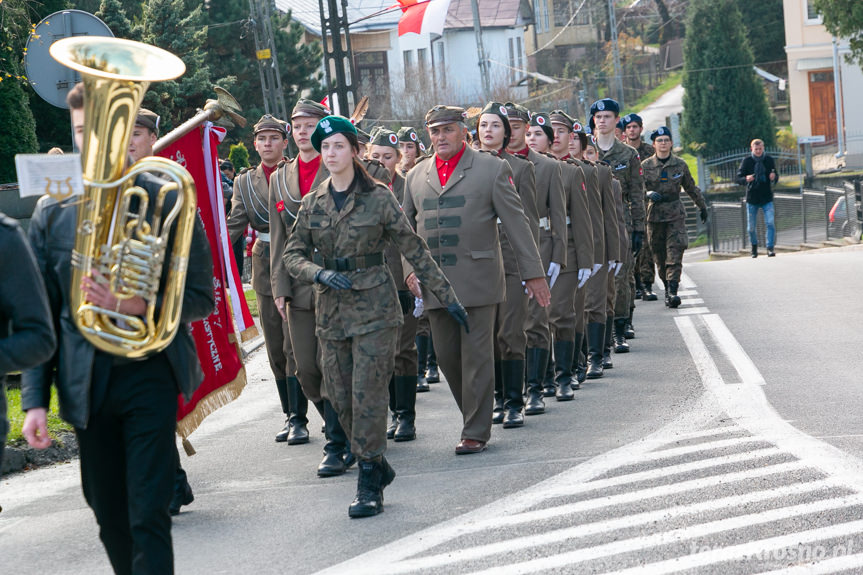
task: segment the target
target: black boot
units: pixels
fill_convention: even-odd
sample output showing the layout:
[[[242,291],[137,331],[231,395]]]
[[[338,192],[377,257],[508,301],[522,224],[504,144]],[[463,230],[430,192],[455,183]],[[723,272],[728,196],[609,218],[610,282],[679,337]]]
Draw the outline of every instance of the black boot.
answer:
[[[326,399],[322,401],[327,442],[324,447],[324,456],[318,468],[317,473],[319,477],[331,477],[344,474],[346,470],[354,464],[356,460],[350,451],[350,447],[347,435],[339,422],[337,413],[330,402]]]
[[[584,359],[582,355],[585,339],[584,334],[576,332],[575,338],[572,369],[571,386],[573,390],[578,390],[586,378],[586,353]]]
[[[288,445],[294,445],[309,443],[309,434],[307,426],[308,422],[307,415],[308,401],[301,388],[299,381],[296,377],[287,377],[287,384],[288,396],[290,404],[289,430],[287,438]]]
[[[281,404],[282,410],[285,415],[285,424],[282,430],[277,433],[275,437],[275,442],[286,442],[290,431],[290,404],[287,387],[287,379],[276,379],[275,381]]]
[[[429,336],[428,352],[428,370],[427,379],[428,383],[440,383],[440,377],[433,339]]]
[[[503,428],[511,428],[524,426],[524,416],[523,412],[524,406],[525,360],[505,360],[501,362],[503,382],[504,409]]]
[[[751,249],[751,257],[753,258],[757,258],[758,255],[757,244],[752,244]]]
[[[642,299],[644,301],[657,301],[658,297],[652,290],[652,283],[648,284],[644,284]]]
[[[533,415],[545,413],[545,406],[543,398],[542,382],[548,361],[549,350],[538,348],[529,348],[526,352],[527,374],[527,400],[525,408],[525,415]]]
[[[615,353],[626,353],[630,351],[629,343],[628,345],[624,334],[626,325],[626,318],[616,318],[614,321],[614,349]]]
[[[174,491],[172,499],[168,509],[171,516],[179,515],[181,506],[190,505],[194,500],[194,496],[190,485],[187,479],[186,473],[179,464],[179,455],[177,461],[177,467],[175,472]]]
[[[587,378],[594,379],[602,377],[604,372],[603,361],[603,349],[605,341],[605,324],[598,322],[590,322],[587,327],[588,357],[588,363]]]
[[[668,304],[670,308],[677,308],[681,303],[681,298],[677,294],[678,290],[679,282],[671,280],[668,282],[669,290],[669,302]]]
[[[395,376],[395,387],[397,426],[394,433],[394,441],[398,442],[411,441],[416,438],[415,421],[415,413],[417,381],[414,376]]]
[[[551,353],[549,350],[549,357],[546,366],[545,373],[542,380],[543,394],[544,397],[554,397],[556,393],[555,382],[555,375],[554,366],[555,358],[551,357]]]
[[[644,290],[643,292],[643,287],[641,279],[639,275],[635,273],[635,299],[641,299],[643,296]]]
[[[417,348],[418,366],[417,388],[417,392],[426,392],[430,390],[426,376],[426,372],[428,356],[429,337],[424,335],[417,335],[415,339]]]
[[[381,457],[380,461],[376,460],[361,460],[358,465],[359,471],[357,493],[355,498],[349,507],[349,517],[354,518],[373,516],[383,512],[383,489],[391,483],[395,477],[395,472],[389,465],[385,458]]]
[[[635,333],[633,325],[633,317],[634,309],[630,308],[630,313],[626,321],[625,326],[624,335],[627,340],[635,338]]]
[[[494,387],[494,403],[492,424],[502,424],[504,417],[503,394],[503,383],[502,366],[500,360],[494,360],[494,367],[495,382]]]
[[[611,358],[611,354],[613,345],[613,326],[614,320],[613,316],[607,316],[605,324],[602,363],[604,370],[611,369],[613,368],[613,363]]]
[[[556,399],[559,401],[569,401],[574,399],[574,393],[571,385],[572,373],[571,367],[574,350],[574,341],[554,341],[555,370],[555,382],[557,386]]]
[[[386,433],[387,439],[393,439],[396,431],[398,420],[396,412],[396,398],[395,379],[392,375],[388,385],[389,397],[389,403],[388,401],[390,416],[390,422],[387,428],[387,432]]]

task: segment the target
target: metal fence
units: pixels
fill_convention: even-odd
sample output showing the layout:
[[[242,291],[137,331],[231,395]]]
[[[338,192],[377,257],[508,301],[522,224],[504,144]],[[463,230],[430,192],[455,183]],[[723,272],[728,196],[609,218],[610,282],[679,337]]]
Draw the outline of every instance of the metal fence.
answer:
[[[842,188],[828,187],[822,190],[804,189],[802,193],[774,193],[776,246],[797,249],[806,244],[817,244],[831,240],[840,240],[844,237],[860,238],[861,224],[858,212],[860,192],[858,182],[847,182]],[[734,254],[748,250],[750,243],[747,227],[747,208],[745,200],[737,202],[715,202],[710,205],[709,244],[711,253],[724,254]],[[763,211],[758,210],[756,230],[759,245],[766,246],[766,228],[764,224]]]
[[[706,190],[717,184],[736,184],[737,171],[743,159],[751,155],[751,150],[747,148],[733,150],[707,158],[698,157],[698,163],[699,183],[702,190]],[[771,156],[774,160],[776,168],[780,178],[800,178],[802,159],[799,150],[771,147],[765,149],[765,154]]]

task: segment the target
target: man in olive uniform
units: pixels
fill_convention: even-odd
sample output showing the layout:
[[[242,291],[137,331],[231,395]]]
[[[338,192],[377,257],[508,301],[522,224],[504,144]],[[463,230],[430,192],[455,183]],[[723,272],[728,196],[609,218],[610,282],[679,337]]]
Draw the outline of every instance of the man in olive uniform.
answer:
[[[505,291],[504,272],[497,223],[499,217],[515,254],[520,274],[530,297],[535,297],[542,306],[550,304],[550,293],[532,231],[514,186],[512,172],[508,163],[492,155],[476,152],[465,144],[466,114],[463,108],[439,105],[426,114],[426,123],[436,154],[408,173],[403,209],[408,219],[425,241],[469,313],[471,330],[465,334],[438,301],[429,298],[425,301],[441,367],[462,414],[464,424],[456,454],[479,453],[485,449],[491,433],[494,383],[493,362],[494,321],[496,305],[503,300]],[[417,279],[406,269],[408,284],[414,290]]]
[[[283,257],[285,248],[302,199],[328,177],[329,173],[321,161],[320,155],[311,144],[311,138],[318,121],[329,114],[329,109],[312,100],[300,99],[291,113],[292,136],[299,151],[297,158],[281,164],[271,178],[269,184],[271,286],[275,307],[288,331],[290,358],[296,369],[296,376],[290,375],[288,379],[289,398],[294,398],[294,386],[302,387],[299,394],[311,401],[323,419],[326,439],[323,458],[317,469],[318,477],[330,477],[343,474],[354,459],[350,454],[348,437],[339,422],[337,413],[329,400],[323,397],[320,351],[315,331],[315,305],[313,284],[296,279],[288,274]]]
[[[608,163],[614,176],[621,184],[628,234],[630,238],[631,252],[623,263],[623,268],[618,275],[614,326],[615,352],[624,353],[629,351],[629,346],[626,341],[627,330],[631,328],[631,319],[634,308],[634,261],[643,244],[644,236],[644,190],[640,159],[636,150],[614,138],[614,128],[618,121],[619,105],[614,99],[605,98],[592,103],[590,111],[596,127],[596,139],[600,159]]]
[[[636,286],[635,299],[641,299],[645,301],[656,301],[657,297],[652,288],[655,277],[653,256],[650,249],[642,249],[636,259],[635,276]],[[654,148],[642,138],[643,128],[643,119],[637,114],[628,114],[620,119],[624,129],[624,143],[636,149],[642,162],[654,154]]]
[[[525,324],[528,308],[528,299],[524,292],[515,255],[502,224],[498,224],[505,279],[505,300],[498,304],[495,325],[495,399],[493,423],[502,423],[504,428],[519,427],[523,425],[525,357],[526,343]],[[539,220],[535,200],[535,171],[532,163],[525,159],[509,154],[506,149],[513,134],[506,107],[500,102],[489,102],[480,113],[477,126],[482,151],[493,153],[508,163],[513,172],[514,185],[519,195],[523,210],[528,218],[537,247],[539,242]]]
[[[666,288],[665,304],[673,309],[680,305],[680,299],[677,293],[681,274],[683,253],[688,245],[688,240],[685,222],[685,208],[680,199],[681,187],[699,208],[701,221],[705,223],[707,219],[707,208],[703,195],[695,183],[685,161],[672,154],[672,142],[670,130],[663,125],[651,134],[651,140],[656,144],[656,154],[643,162],[644,180],[648,198],[647,217],[648,242]]]
[[[581,346],[577,330],[579,319],[584,313],[584,297],[579,295],[593,272],[595,261],[593,240],[594,234],[588,204],[588,194],[584,170],[570,155],[569,145],[573,134],[574,120],[561,110],[556,110],[549,114],[555,136],[551,146],[551,154],[561,161],[567,205],[568,244],[567,267],[563,269],[552,294],[550,320],[552,328],[555,372],[556,398],[560,402],[574,399],[574,389],[579,388],[572,367],[576,352]]]
[[[274,300],[271,282],[270,245],[270,217],[269,180],[281,161],[287,144],[286,123],[268,114],[262,117],[254,127],[254,146],[262,161],[255,169],[241,171],[235,178],[233,190],[232,207],[227,223],[231,243],[236,242],[249,224],[258,234],[252,253],[252,286],[256,293],[258,309],[270,366],[274,376],[286,422],[284,428],[274,437],[277,442],[286,442],[290,445],[308,443],[309,437],[307,426],[307,400],[294,374],[295,368],[292,356],[288,324],[283,322]]]
[[[4,448],[9,426],[7,418],[6,377],[8,373],[24,370],[49,360],[55,348],[56,340],[44,282],[35,257],[25,235],[17,221],[0,212],[0,252],[3,256],[0,260],[0,470],[2,470]],[[47,428],[37,430],[40,439],[47,439]]]
[[[534,164],[536,177],[536,205],[539,218],[539,250],[552,290],[562,268],[566,267],[567,238],[565,198],[561,164],[547,154],[554,137],[550,119],[547,114],[537,113],[531,115],[522,105],[506,103],[512,134],[509,149],[512,153],[526,158]],[[543,378],[548,365],[551,349],[551,338],[549,322],[549,310],[540,306],[535,300],[530,300],[528,306],[528,316],[525,327],[527,342],[526,358],[527,396],[525,408],[525,415],[543,414],[545,410],[542,387]]]

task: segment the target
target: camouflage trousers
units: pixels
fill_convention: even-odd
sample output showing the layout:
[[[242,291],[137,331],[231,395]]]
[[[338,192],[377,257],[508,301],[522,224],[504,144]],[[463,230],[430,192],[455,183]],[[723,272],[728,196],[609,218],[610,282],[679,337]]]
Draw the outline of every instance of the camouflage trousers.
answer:
[[[622,267],[615,279],[615,292],[614,317],[617,319],[628,318],[632,309],[634,309],[634,280],[635,258],[627,244],[624,254],[624,259]]]
[[[359,459],[368,460],[380,458],[386,451],[387,412],[389,397],[388,385],[393,372],[400,327],[395,326],[341,340],[325,339],[320,340],[324,381],[324,395],[331,403],[338,414],[339,421],[349,437],[352,451]]]
[[[660,278],[664,281],[680,281],[682,270],[682,260],[684,252],[688,246],[688,237],[684,218],[665,222],[647,222],[648,242],[658,268]]]
[[[655,268],[653,255],[649,246],[645,245],[643,249],[640,250],[636,260],[636,271],[643,285],[646,287],[652,286],[655,280]]]

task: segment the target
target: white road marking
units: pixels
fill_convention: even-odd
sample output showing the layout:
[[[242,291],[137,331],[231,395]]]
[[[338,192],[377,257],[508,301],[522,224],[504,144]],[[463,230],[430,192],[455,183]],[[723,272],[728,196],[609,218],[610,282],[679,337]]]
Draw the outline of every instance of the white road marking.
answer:
[[[680,306],[702,305],[706,302],[701,298],[694,297],[692,298],[682,298]]]
[[[762,385],[766,383],[763,377],[748,355],[730,331],[718,314],[709,314],[702,317],[710,330],[712,335],[730,362],[735,367],[743,382],[749,384]]]
[[[678,308],[679,315],[689,315],[704,314],[709,313],[709,309],[706,307],[694,307],[690,308]]]
[[[695,289],[678,289],[678,297],[684,298],[697,297],[698,293]]]
[[[818,575],[835,573],[841,570],[845,570],[863,566],[863,553],[843,555],[839,554],[840,549],[835,549],[838,556],[827,559],[820,562],[810,562],[803,565],[799,565],[762,573],[762,575]]]

